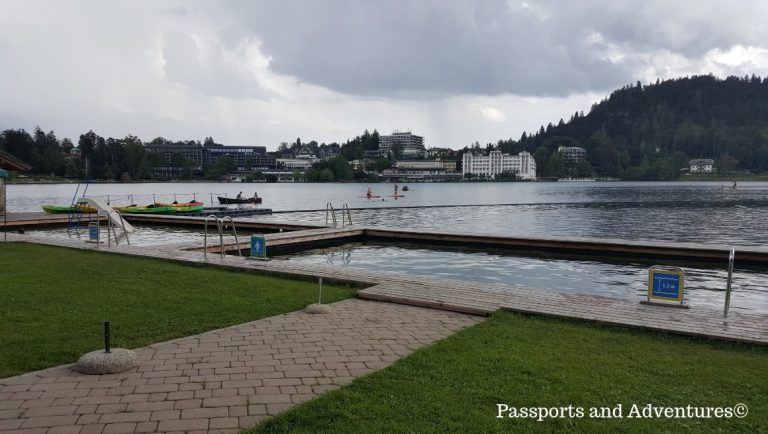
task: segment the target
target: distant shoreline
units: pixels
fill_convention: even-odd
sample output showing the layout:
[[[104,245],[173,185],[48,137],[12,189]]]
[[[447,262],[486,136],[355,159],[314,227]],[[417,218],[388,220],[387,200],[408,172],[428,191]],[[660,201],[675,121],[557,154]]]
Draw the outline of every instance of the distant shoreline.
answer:
[[[768,182],[768,175],[741,175],[731,176],[709,175],[687,175],[674,180],[661,181],[657,180],[640,181],[634,180],[587,178],[560,179],[556,181],[537,181],[541,182],[566,182],[570,183],[603,182],[719,182],[741,181],[746,182]],[[237,185],[248,184],[265,184],[265,182],[232,182],[205,180],[160,180],[138,181],[90,180],[88,184],[172,184],[181,183],[185,184],[204,183],[229,184]],[[59,184],[76,184],[84,181],[67,179],[44,179],[29,177],[21,178],[17,177],[11,180],[7,180],[7,185],[36,185]],[[277,182],[272,184],[388,184],[394,183],[407,184],[419,184],[419,182],[395,182],[347,181],[345,182]],[[438,183],[513,183],[525,181],[493,181],[463,180],[462,181],[444,182]]]

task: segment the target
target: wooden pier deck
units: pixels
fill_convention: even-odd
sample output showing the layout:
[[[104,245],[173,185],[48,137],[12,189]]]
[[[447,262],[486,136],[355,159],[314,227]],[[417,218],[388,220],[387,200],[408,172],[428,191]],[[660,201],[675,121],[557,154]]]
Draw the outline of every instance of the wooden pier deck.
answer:
[[[403,275],[398,273],[369,271],[343,267],[303,264],[288,260],[274,259],[266,261],[255,260],[228,255],[222,259],[219,254],[208,253],[205,259],[199,241],[143,247],[122,245],[109,247],[102,245],[99,249],[115,253],[175,260],[195,264],[204,264],[245,271],[314,278],[318,277],[365,286],[357,294],[362,298],[474,314],[487,315],[499,309],[536,314],[574,318],[710,338],[761,344],[768,344],[768,314],[732,310],[725,319],[720,311],[707,306],[692,305],[689,310],[639,304],[641,298],[629,299],[560,292],[547,289],[534,289],[511,285],[479,283]],[[268,243],[288,243],[357,236],[370,229],[353,227],[344,229],[323,228],[296,232],[267,234]],[[28,242],[82,249],[96,249],[96,245],[82,241],[29,235],[9,234],[9,241]],[[234,244],[233,237],[227,237],[226,243]]]
[[[611,239],[575,237],[543,237],[503,236],[475,233],[448,233],[427,230],[360,226],[362,238],[392,242],[407,242],[448,246],[456,248],[499,249],[515,254],[530,255],[550,255],[568,257],[622,258],[636,260],[669,260],[673,261],[727,264],[730,248],[736,248],[736,261],[739,266],[768,268],[768,248],[760,246],[733,246],[713,244],[701,244],[673,242],[634,241]],[[290,223],[275,221],[263,221],[247,218],[234,218],[238,231],[249,230],[263,232],[289,232],[321,229],[325,226],[302,223]],[[130,214],[125,216],[128,222],[151,225],[197,227],[202,229],[207,218],[201,216],[181,215],[150,215]],[[30,229],[36,226],[65,225],[68,218],[66,214],[59,215],[40,213],[10,213],[8,217],[8,230],[23,228]],[[297,244],[303,241],[291,237],[275,238],[278,245]],[[240,249],[248,248],[247,243],[241,243]],[[236,250],[237,246],[231,245],[231,249]]]

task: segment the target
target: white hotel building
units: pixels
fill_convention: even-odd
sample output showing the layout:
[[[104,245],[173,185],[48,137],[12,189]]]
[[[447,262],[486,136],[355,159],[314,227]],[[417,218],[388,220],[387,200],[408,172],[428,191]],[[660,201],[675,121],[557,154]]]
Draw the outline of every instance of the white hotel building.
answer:
[[[468,153],[463,154],[463,158],[462,171],[463,175],[470,173],[477,175],[484,175],[488,177],[493,177],[504,172],[514,172],[518,179],[529,180],[536,180],[536,164],[532,155],[528,152],[524,151],[516,155],[503,154],[499,151],[491,151],[487,156]]]

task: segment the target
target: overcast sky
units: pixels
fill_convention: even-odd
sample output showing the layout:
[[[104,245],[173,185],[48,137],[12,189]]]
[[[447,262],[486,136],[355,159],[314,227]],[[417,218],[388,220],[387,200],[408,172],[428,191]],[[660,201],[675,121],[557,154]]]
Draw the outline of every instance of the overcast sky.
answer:
[[[103,136],[122,137],[130,133],[148,141],[159,135],[172,140],[214,138],[217,142],[232,145],[262,145],[273,151],[282,141],[343,141],[375,127],[381,133],[410,130],[425,137],[427,146],[463,147],[477,140],[483,143],[514,137],[588,108],[620,85],[695,74],[768,76],[768,1],[592,1],[400,0],[148,1],[0,0],[0,129],[41,127],[74,140],[90,129]]]

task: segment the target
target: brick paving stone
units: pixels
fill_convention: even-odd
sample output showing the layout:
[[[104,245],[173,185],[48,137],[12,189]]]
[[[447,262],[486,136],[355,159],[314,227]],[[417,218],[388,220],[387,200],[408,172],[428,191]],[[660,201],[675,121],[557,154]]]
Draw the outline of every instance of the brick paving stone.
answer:
[[[104,434],[130,432],[227,432],[250,427],[270,416],[350,382],[356,377],[384,367],[412,351],[481,321],[480,317],[437,310],[356,299],[335,303],[332,314],[316,315],[295,312],[137,349],[139,366],[123,373],[98,376],[84,376],[64,366],[0,380],[0,431],[40,431],[49,433]]]

